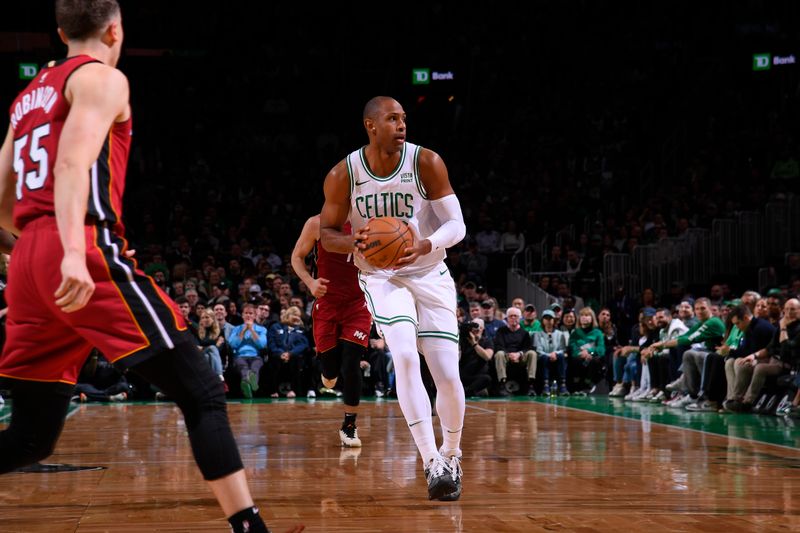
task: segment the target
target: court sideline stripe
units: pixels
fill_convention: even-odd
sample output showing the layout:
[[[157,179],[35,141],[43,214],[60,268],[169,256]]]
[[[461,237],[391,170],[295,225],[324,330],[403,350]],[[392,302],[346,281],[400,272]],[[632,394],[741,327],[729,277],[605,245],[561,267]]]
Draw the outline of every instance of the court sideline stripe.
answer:
[[[732,436],[723,434],[676,425],[672,425],[660,422],[646,421],[652,425],[656,425],[661,427],[694,432],[722,438],[732,439],[744,441],[750,443],[754,443],[766,445],[794,451],[795,452],[800,452],[800,448],[793,447],[781,444],[772,443],[760,440],[750,439],[743,437]],[[633,422],[644,422],[643,418],[635,418],[605,413],[601,413],[585,409],[562,405],[553,405],[553,407],[566,409],[601,416],[624,419]],[[537,401],[536,403],[542,405],[549,405]]]

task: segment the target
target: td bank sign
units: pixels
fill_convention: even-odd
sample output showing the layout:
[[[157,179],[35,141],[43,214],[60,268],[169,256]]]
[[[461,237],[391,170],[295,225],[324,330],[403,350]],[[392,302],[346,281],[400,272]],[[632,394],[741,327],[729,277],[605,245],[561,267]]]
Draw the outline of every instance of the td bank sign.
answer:
[[[427,85],[434,81],[441,81],[454,80],[454,73],[451,71],[442,72],[436,71],[432,71],[428,68],[418,68],[416,69],[412,69],[412,85]]]
[[[796,59],[793,54],[785,56],[773,55],[769,53],[759,53],[753,55],[752,71],[763,71],[770,70],[772,66],[792,65],[796,63]]]

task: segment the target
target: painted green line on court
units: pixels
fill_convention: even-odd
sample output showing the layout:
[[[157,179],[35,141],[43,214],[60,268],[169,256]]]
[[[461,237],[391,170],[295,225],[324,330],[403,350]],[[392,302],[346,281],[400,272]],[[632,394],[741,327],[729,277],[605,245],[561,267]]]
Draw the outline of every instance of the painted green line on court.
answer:
[[[756,442],[772,444],[796,449],[800,449],[800,420],[774,416],[739,413],[735,414],[723,414],[715,412],[691,412],[681,409],[673,409],[662,405],[625,401],[598,396],[551,398],[536,397],[531,400],[539,403],[556,405],[583,411],[697,431]],[[520,398],[520,401],[532,401],[527,398]]]

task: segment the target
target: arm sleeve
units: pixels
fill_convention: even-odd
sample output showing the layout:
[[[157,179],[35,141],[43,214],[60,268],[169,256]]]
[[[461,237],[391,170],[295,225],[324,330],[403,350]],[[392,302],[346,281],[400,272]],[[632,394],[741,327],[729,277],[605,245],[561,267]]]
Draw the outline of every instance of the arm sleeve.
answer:
[[[292,355],[297,356],[302,354],[310,347],[309,342],[306,336],[302,333],[295,336],[295,341],[293,345],[289,351]]]
[[[242,343],[242,339],[238,336],[241,330],[240,326],[235,328],[233,328],[226,339],[228,343],[231,347],[234,350],[238,349]]]
[[[535,350],[538,356],[548,356],[545,334],[540,334],[540,332],[535,332],[532,338],[534,345]]]
[[[493,340],[496,351],[501,351],[506,352],[505,339],[502,331],[498,330],[495,335]]]
[[[605,356],[605,339],[603,334],[599,329],[595,329],[594,331],[596,343],[593,352],[593,356],[596,357],[601,358]]]
[[[264,349],[267,345],[267,332],[266,328],[257,326],[254,328],[259,337],[255,341],[256,349],[260,350]]]
[[[284,350],[279,341],[280,337],[277,333],[278,329],[275,324],[270,329],[269,333],[267,337],[268,343],[268,350],[270,354],[274,355],[278,355],[282,354]]]
[[[457,244],[464,238],[466,231],[465,225],[459,202],[455,194],[451,194],[439,199],[430,202],[431,208],[438,219],[442,224],[428,239],[431,243],[432,247],[432,251],[448,248]]]
[[[522,343],[521,344],[522,352],[528,351],[530,350],[534,350],[534,348],[532,340],[531,335],[526,332],[524,333],[526,333],[523,337]]]

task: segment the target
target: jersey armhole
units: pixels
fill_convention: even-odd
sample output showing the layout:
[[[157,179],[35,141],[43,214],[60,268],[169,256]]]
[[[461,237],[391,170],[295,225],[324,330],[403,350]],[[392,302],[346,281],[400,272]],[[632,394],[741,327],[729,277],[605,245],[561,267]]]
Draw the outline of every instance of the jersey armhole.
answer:
[[[421,151],[422,147],[420,146],[416,146],[413,157],[413,163],[416,186],[422,197],[422,198],[427,200],[428,198],[427,192],[422,182],[419,170],[419,155]]]
[[[355,187],[354,182],[352,167],[351,168],[350,154],[345,158],[349,184],[349,189],[351,198],[353,196]]]
[[[66,96],[66,88],[69,80],[74,73],[85,65],[95,63],[101,63],[99,60],[93,59],[82,63],[78,65],[68,73],[64,80],[62,88],[62,95],[67,102],[71,107],[71,102],[68,102]]]

